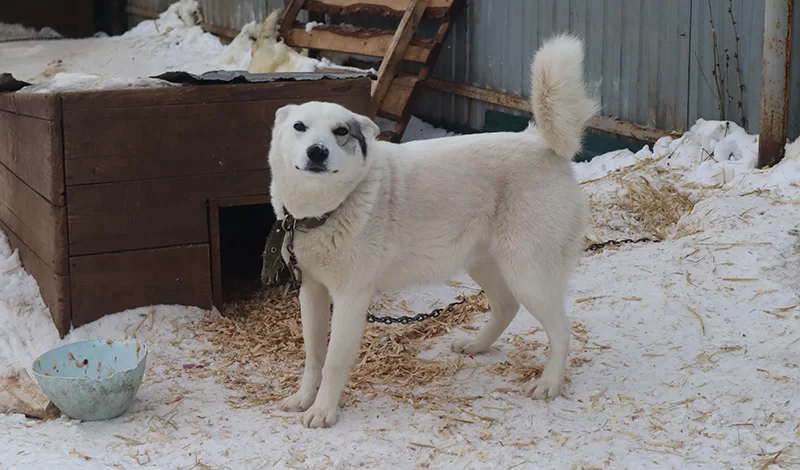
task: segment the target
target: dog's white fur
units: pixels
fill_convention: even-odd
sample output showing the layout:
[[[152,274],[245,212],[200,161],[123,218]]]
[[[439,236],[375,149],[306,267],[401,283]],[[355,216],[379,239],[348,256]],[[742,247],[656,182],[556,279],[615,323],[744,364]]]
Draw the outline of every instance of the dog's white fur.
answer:
[[[564,378],[571,330],[563,306],[569,274],[582,246],[588,219],[588,202],[573,174],[571,159],[579,149],[585,124],[598,108],[588,95],[583,80],[583,42],[569,35],[552,38],[537,52],[532,67],[532,101],[536,124],[519,133],[498,133],[460,136],[400,144],[376,141],[379,129],[372,121],[335,104],[315,102],[284,107],[277,111],[269,159],[272,172],[271,198],[278,218],[284,217],[284,209],[298,219],[333,213],[321,227],[296,235],[294,250],[303,275],[300,299],[306,361],[299,391],[282,402],[283,410],[306,411],[302,422],[309,427],[329,427],[336,422],[339,401],[358,353],[366,321],[366,311],[376,291],[400,288],[415,284],[443,281],[464,269],[487,293],[492,312],[489,322],[475,337],[455,340],[453,350],[470,355],[487,351],[515,317],[521,303],[542,323],[551,345],[543,375],[526,388],[535,399],[558,396]],[[311,173],[306,150],[315,144],[328,148],[327,171]],[[331,299],[333,303],[330,344],[326,346]],[[342,126],[351,130],[347,136],[337,136],[331,131]],[[368,149],[364,155],[357,141],[360,132]]]

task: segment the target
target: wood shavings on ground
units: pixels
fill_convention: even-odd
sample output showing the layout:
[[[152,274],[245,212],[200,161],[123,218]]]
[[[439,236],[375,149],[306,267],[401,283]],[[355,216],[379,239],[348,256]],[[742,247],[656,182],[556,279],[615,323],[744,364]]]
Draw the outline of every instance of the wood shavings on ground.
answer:
[[[270,403],[293,393],[302,370],[305,355],[297,292],[283,286],[263,292],[252,300],[233,303],[225,308],[229,315],[201,322],[198,327],[208,333],[213,353],[222,367],[211,367],[202,374],[220,377],[230,388],[242,392],[242,401],[254,404]],[[469,327],[481,314],[488,311],[488,302],[482,293],[459,296],[465,303],[455,306],[438,318],[407,325],[368,325],[363,339],[361,352],[351,374],[348,389],[368,394],[372,397],[388,396],[402,401],[432,399],[453,378],[458,366],[457,362],[420,358],[422,352],[431,348],[435,339],[461,326]],[[371,310],[377,314],[376,307],[393,307],[389,299],[381,299]],[[397,306],[404,314],[417,313],[401,301]]]
[[[592,222],[588,238],[591,243],[599,243],[609,239],[632,238],[649,238],[657,240],[663,240],[675,234],[677,224],[682,217],[693,209],[694,205],[688,192],[680,187],[678,176],[667,171],[660,165],[664,157],[646,159],[601,178],[584,183],[596,187],[590,194],[589,200],[592,211]]]

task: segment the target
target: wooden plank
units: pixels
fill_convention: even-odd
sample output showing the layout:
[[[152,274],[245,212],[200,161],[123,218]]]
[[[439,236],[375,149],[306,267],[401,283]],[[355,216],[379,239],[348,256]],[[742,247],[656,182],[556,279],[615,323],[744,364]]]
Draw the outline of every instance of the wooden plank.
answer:
[[[42,259],[45,264],[57,274],[66,275],[68,271],[65,246],[67,238],[65,209],[52,204],[28,186],[5,166],[0,163],[0,220],[7,226],[34,252]]]
[[[222,278],[222,270],[220,234],[220,228],[219,199],[211,199],[208,205],[209,235],[212,289],[212,303],[219,311],[223,311]]]
[[[210,309],[212,305],[209,248],[206,244],[75,257],[70,258],[73,326],[77,327],[96,320],[104,315],[134,308],[152,305],[184,305]]]
[[[60,120],[61,116],[61,112],[60,95],[55,93],[32,93],[16,92],[14,93],[0,93],[0,110],[32,117],[48,120]]]
[[[452,24],[463,7],[463,0],[454,0],[451,9],[451,14],[448,19],[440,24],[435,37],[436,45],[431,51],[428,60],[419,71],[418,77],[418,84],[412,89],[407,101],[402,117],[397,121],[391,141],[396,143],[400,142],[410,119],[415,104],[423,87],[421,85],[426,84],[431,75],[440,52],[446,39]]]
[[[470,98],[502,106],[508,108],[531,113],[532,107],[529,99],[521,96],[513,95],[497,92],[493,90],[446,80],[438,79],[429,79],[427,83],[430,88],[440,91]]]
[[[493,90],[440,79],[429,79],[427,83],[430,88],[440,91],[450,93],[525,112],[530,114],[532,111],[530,101],[524,97],[497,92]],[[680,133],[676,131],[666,131],[615,119],[608,116],[593,116],[586,125],[593,129],[614,134],[627,136],[631,138],[648,142],[654,142],[664,136],[676,138],[680,137]]]
[[[267,83],[212,85],[171,87],[155,89],[133,89],[75,92],[66,93],[61,96],[63,112],[67,113],[79,110],[105,109],[122,107],[159,106],[248,101],[292,99],[302,102],[312,99],[322,99],[344,95],[369,96],[372,79],[366,78],[329,79],[273,82]]]
[[[207,200],[215,198],[262,194],[269,194],[270,170],[254,170],[242,172],[170,178],[67,187],[69,238],[70,256],[208,242],[209,235],[207,213]]]
[[[215,199],[219,207],[228,207],[263,204],[271,204],[272,200],[268,194],[262,195],[230,197],[228,197]]]
[[[70,328],[70,299],[69,276],[56,274],[46,263],[11,230],[9,226],[0,221],[0,229],[6,236],[12,249],[18,249],[23,269],[36,280],[42,297],[46,306],[61,337],[68,333]]]
[[[61,122],[41,119],[0,110],[0,162],[43,197],[57,206],[64,206],[64,181],[63,158],[61,139]]]
[[[409,0],[374,0],[367,2],[363,0],[306,0],[304,8],[310,12],[325,13],[330,15],[351,16],[364,16],[394,18],[398,19],[402,17]],[[448,17],[453,0],[431,0],[424,12],[423,19],[430,20],[440,20]]]
[[[299,12],[305,4],[305,0],[289,0],[287,4],[284,6],[278,26],[278,32],[280,37],[285,39],[290,26],[293,25]]]
[[[409,0],[407,8],[378,71],[377,81],[373,83],[371,104],[369,117],[374,117],[380,107],[382,102],[394,79],[397,68],[406,52],[412,38],[415,33],[429,0]]]
[[[293,47],[297,47],[349,53],[377,57],[384,57],[389,49],[394,36],[394,31],[368,28],[360,28],[349,26],[334,26],[324,25],[315,27],[311,32],[306,32],[305,26],[296,24],[287,34],[286,43]],[[431,49],[435,46],[434,40],[415,34],[402,60],[421,63],[427,62]]]
[[[64,118],[64,146],[66,182],[68,186],[168,177],[221,173],[248,170],[266,169],[272,124],[276,110],[285,104],[302,102],[303,98],[297,97],[289,100],[279,100],[124,108],[66,111]],[[358,113],[366,113],[369,96],[365,93],[328,96],[325,100],[338,103]]]
[[[221,173],[268,168],[267,157],[275,113],[280,107],[298,100],[272,100],[264,101],[202,104],[68,111],[64,117],[64,147],[66,182],[68,186],[180,176]],[[337,100],[345,104],[358,100],[346,96]]]
[[[415,87],[417,86],[418,79],[409,80],[399,77],[392,81],[388,92],[382,102],[377,114],[383,117],[396,121],[403,120],[406,113],[411,111],[408,104]]]

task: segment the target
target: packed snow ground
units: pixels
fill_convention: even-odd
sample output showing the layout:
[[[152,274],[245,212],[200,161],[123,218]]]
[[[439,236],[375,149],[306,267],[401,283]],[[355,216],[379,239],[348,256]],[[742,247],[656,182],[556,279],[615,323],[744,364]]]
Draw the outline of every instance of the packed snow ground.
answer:
[[[800,405],[796,400],[800,382],[800,144],[789,145],[787,160],[771,170],[754,170],[758,140],[732,124],[701,120],[680,139],[665,139],[636,153],[621,149],[574,166],[593,205],[592,241],[652,236],[641,221],[649,214],[626,211],[618,203],[628,196],[625,181],[643,181],[655,188],[670,186],[689,196],[695,207],[679,219],[663,242],[634,244],[583,255],[572,279],[568,302],[570,318],[584,324],[586,333],[574,337],[565,396],[549,402],[532,402],[509,379],[485,373],[512,353],[514,335],[527,335],[540,325],[522,311],[490,354],[467,359],[449,396],[482,397],[464,406],[445,401],[437,404],[450,419],[403,402],[365,398],[341,411],[339,424],[328,430],[306,430],[299,422],[300,415],[280,412],[273,405],[239,409],[229,401],[233,392],[211,379],[198,379],[182,366],[215,359],[200,356],[210,345],[193,323],[213,313],[180,306],[154,306],[118,313],[72,331],[63,341],[58,336],[34,282],[0,233],[0,372],[29,366],[38,355],[57,345],[82,339],[139,337],[150,345],[148,372],[131,411],[109,422],[78,423],[64,418],[43,422],[16,415],[0,415],[0,470],[54,468],[393,468],[757,468],[772,460],[774,469],[796,467],[800,461]],[[156,22],[144,22],[123,37],[0,44],[0,64],[19,78],[53,86],[98,86],[97,78],[136,80],[168,70],[246,69],[256,34],[242,36],[227,47],[200,29],[185,0]],[[476,287],[463,275],[463,284],[441,284],[391,294],[420,313]],[[414,118],[404,140],[444,137],[447,133]],[[460,331],[437,340],[433,353],[440,359],[454,358],[447,345]],[[546,344],[546,336],[539,330],[531,335]],[[48,81],[62,71],[61,82]]]
[[[37,355],[61,343],[84,339],[137,337],[147,341],[151,351],[147,375],[133,408],[120,418],[106,422],[80,423],[64,419],[41,422],[18,415],[0,416],[0,468],[157,468],[268,468],[411,468],[417,466],[462,468],[747,468],[775,457],[775,468],[789,468],[799,461],[800,404],[796,400],[800,363],[800,159],[787,161],[768,171],[753,170],[757,139],[721,122],[700,122],[680,140],[662,139],[650,150],[613,152],[574,166],[591,198],[623,195],[614,175],[634,168],[628,176],[656,179],[655,174],[674,176],[697,204],[675,227],[676,236],[657,244],[630,245],[583,256],[572,280],[568,303],[571,319],[584,323],[588,337],[573,340],[566,396],[547,403],[531,401],[505,378],[482,373],[515,349],[507,342],[515,335],[525,335],[538,326],[533,317],[521,312],[490,355],[471,358],[451,396],[482,396],[457,417],[465,421],[441,429],[447,419],[389,399],[367,399],[342,410],[340,421],[332,430],[307,430],[299,423],[299,415],[277,411],[275,407],[235,408],[227,402],[232,392],[210,379],[197,380],[179,370],[209,344],[191,325],[208,313],[192,308],[159,305],[141,327],[149,307],[120,313],[77,329],[61,342],[33,281],[0,236],[0,363],[4,367],[28,367]],[[468,278],[466,287],[438,285],[393,294],[419,312],[471,289]],[[452,355],[446,344],[461,333],[455,332],[434,348],[440,358]],[[442,133],[430,127],[419,138]],[[440,403],[443,410],[452,410],[452,403]],[[594,229],[605,224],[595,216]]]

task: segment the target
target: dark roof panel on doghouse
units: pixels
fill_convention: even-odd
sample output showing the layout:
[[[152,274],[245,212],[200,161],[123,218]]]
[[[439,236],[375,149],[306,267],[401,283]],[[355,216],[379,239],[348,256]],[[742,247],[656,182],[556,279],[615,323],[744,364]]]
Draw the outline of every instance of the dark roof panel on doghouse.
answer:
[[[206,84],[247,83],[265,83],[289,81],[308,81],[365,78],[375,79],[376,75],[370,72],[333,74],[329,73],[251,73],[240,71],[222,71],[211,71],[198,75],[183,71],[167,72],[150,78],[163,80],[174,83],[199,85]]]

